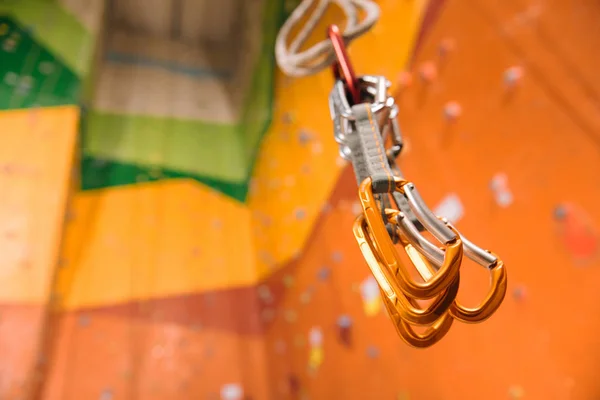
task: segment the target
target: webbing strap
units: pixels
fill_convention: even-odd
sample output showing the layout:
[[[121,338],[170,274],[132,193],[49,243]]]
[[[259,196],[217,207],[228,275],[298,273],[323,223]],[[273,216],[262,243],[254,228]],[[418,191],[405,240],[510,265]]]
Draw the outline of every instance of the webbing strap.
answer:
[[[354,128],[352,134],[348,135],[348,144],[351,150],[353,167],[359,186],[366,178],[371,178],[373,191],[375,193],[393,193],[395,186],[394,177],[388,162],[385,151],[383,140],[376,120],[373,115],[369,104],[363,103],[352,107],[352,113],[355,118],[353,122]]]
[[[352,134],[348,135],[346,139],[351,151],[351,157],[355,175],[359,185],[367,178],[372,178],[373,193],[392,193],[397,206],[420,232],[425,229],[411,209],[408,201],[403,194],[395,191],[394,175],[386,155],[383,140],[377,123],[368,104],[360,104],[352,107],[353,121],[354,128]]]

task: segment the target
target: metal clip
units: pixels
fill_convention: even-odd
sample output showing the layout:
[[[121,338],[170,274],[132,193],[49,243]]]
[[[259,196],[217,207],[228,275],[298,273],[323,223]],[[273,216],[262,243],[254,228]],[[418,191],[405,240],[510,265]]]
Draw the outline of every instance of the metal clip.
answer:
[[[494,254],[480,248],[462,236],[448,221],[435,215],[427,206],[412,183],[406,181],[396,163],[403,147],[403,141],[397,118],[399,110],[393,98],[387,93],[391,83],[382,76],[368,75],[357,77],[348,58],[343,39],[337,26],[329,27],[328,35],[335,49],[336,59],[333,70],[336,81],[329,97],[329,107],[334,129],[334,138],[339,147],[341,157],[352,162],[359,187],[359,198],[364,212],[355,221],[353,231],[362,253],[381,290],[385,306],[401,338],[413,347],[428,347],[440,340],[449,331],[454,319],[469,323],[481,322],[493,314],[502,302],[506,291],[506,273],[502,261]],[[460,269],[464,252],[469,259],[491,270],[492,282],[490,291],[477,308],[466,308],[456,300],[460,279]],[[397,243],[401,245],[424,282],[415,282],[394,247]],[[441,248],[422,235],[425,231],[429,232],[442,244]],[[415,299],[433,299],[433,303],[422,309]],[[416,333],[411,324],[429,326],[424,334]]]
[[[333,123],[334,137],[340,148],[339,153],[342,158],[351,161],[351,152],[346,139],[347,135],[352,133],[351,122],[355,120],[350,103],[346,95],[346,84],[341,80],[337,80],[329,96],[329,103],[330,115]],[[391,83],[383,77],[373,76],[362,76],[357,79],[357,89],[361,95],[359,98],[369,105],[372,114],[381,120],[380,114],[383,112],[395,118],[398,113],[393,98],[387,96],[387,90]],[[393,133],[398,139],[399,130]]]
[[[454,301],[458,292],[460,278],[457,274],[451,285],[446,289],[426,308],[422,309],[410,298],[403,293],[396,279],[396,273],[388,268],[388,266],[377,256],[377,252],[372,239],[369,234],[368,224],[362,215],[356,219],[353,227],[353,231],[362,253],[369,267],[381,289],[383,295],[386,296],[394,310],[406,321],[413,324],[424,325],[432,324],[443,315]],[[407,247],[411,245],[406,240],[403,244]],[[399,268],[405,268],[402,264]]]
[[[382,260],[388,268],[396,273],[400,289],[408,296],[417,299],[427,299],[435,297],[451,285],[460,269],[463,252],[463,246],[459,234],[452,231],[452,238],[442,243],[445,245],[444,260],[439,270],[425,283],[416,282],[412,280],[410,274],[402,265],[387,231],[374,196],[370,178],[368,178],[359,186],[359,197],[363,210],[363,214]],[[396,185],[395,190],[403,192],[405,186],[410,183],[400,178],[395,178]]]
[[[476,307],[472,308],[463,307],[456,299],[449,309],[450,314],[456,319],[466,323],[479,323],[489,318],[499,307],[504,299],[507,287],[507,276],[504,264],[494,253],[482,249],[461,235],[465,255],[471,260],[489,270],[491,275],[491,285],[487,295]],[[405,237],[419,252],[408,253],[409,257],[414,264],[423,266],[426,268],[416,268],[425,282],[443,266],[444,252],[422,236],[406,218],[402,218],[402,214],[395,214],[396,226],[400,229],[399,235]],[[454,227],[448,222],[443,220],[446,225],[456,231]]]

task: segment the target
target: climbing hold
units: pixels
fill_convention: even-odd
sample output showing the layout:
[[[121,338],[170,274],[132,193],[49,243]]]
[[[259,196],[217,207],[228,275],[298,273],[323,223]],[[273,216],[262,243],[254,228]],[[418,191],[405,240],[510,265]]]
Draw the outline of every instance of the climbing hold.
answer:
[[[379,287],[376,281],[373,276],[370,276],[362,282],[360,286],[360,290],[363,301],[363,308],[366,315],[370,317],[377,315],[380,312],[382,304]]]
[[[60,257],[57,262],[57,267],[60,268],[66,268],[69,264],[68,260],[64,259],[65,258]]]
[[[380,353],[379,349],[375,346],[372,345],[367,348],[367,356],[372,359],[376,358],[378,357]]]
[[[512,385],[509,389],[508,394],[511,400],[519,400],[523,398],[524,396],[524,390],[521,386],[517,385]]]
[[[301,145],[307,144],[307,143],[311,141],[312,137],[312,135],[308,132],[304,130],[300,130],[298,136],[299,141]]]
[[[319,327],[314,327],[310,329],[309,334],[310,353],[309,354],[309,370],[314,371],[322,364],[324,355],[323,352],[323,333]]]
[[[9,37],[3,41],[2,46],[3,51],[8,52],[6,53],[11,53],[15,51],[17,45],[17,41]]]
[[[430,83],[434,81],[437,77],[437,68],[436,66],[433,62],[430,61],[423,63],[419,69],[419,76],[422,81],[426,83]]]
[[[561,221],[565,219],[567,215],[567,211],[563,205],[559,205],[554,208],[554,214],[553,212],[554,217],[557,221]]]
[[[300,392],[301,387],[300,382],[297,376],[291,374],[288,378],[288,383],[291,394],[296,395]]]
[[[444,107],[444,116],[447,121],[452,121],[450,122],[457,120],[462,114],[462,108],[460,104],[454,101],[449,101]]]
[[[19,77],[16,73],[9,71],[4,76],[4,83],[9,86],[13,86],[17,85],[19,81]]]
[[[508,176],[504,173],[497,173],[492,179],[490,183],[490,188],[494,194],[494,198],[497,204],[501,207],[505,208],[512,204],[513,200],[513,196],[508,184]]]
[[[323,147],[322,143],[318,142],[314,142],[311,147],[311,151],[313,155],[318,155],[322,153],[323,151]]]
[[[460,199],[457,194],[451,193],[444,197],[440,203],[434,209],[434,214],[446,218],[450,223],[455,224],[462,218],[464,214],[464,208]]]
[[[218,218],[214,218],[211,224],[213,229],[216,230],[220,230],[223,226],[223,222],[222,220]]]
[[[296,322],[297,318],[297,314],[295,311],[291,310],[286,310],[284,313],[284,320],[285,318],[286,322],[291,323]]]
[[[282,131],[279,133],[279,137],[282,141],[287,142],[289,141],[291,136],[289,132],[287,131]]]
[[[600,235],[595,225],[585,210],[575,204],[569,203],[563,203],[554,208],[554,218],[557,220],[559,228],[559,234],[565,246],[576,262],[585,262],[595,258],[599,254],[600,248]]]
[[[343,258],[343,256],[341,252],[340,251],[336,251],[332,253],[332,260],[335,262],[341,262]]]
[[[302,220],[306,217],[306,213],[304,209],[303,208],[300,208],[296,209],[294,214],[297,221],[298,220]]]
[[[356,201],[352,203],[352,213],[355,217],[356,216],[360,215],[363,211],[363,209],[361,205],[358,201]]]
[[[519,84],[522,79],[523,75],[523,71],[522,67],[518,66],[512,66],[505,70],[503,77],[504,82],[507,87],[512,88]]]
[[[337,321],[337,325],[342,328],[348,328],[352,326],[352,321],[351,317],[345,314],[344,314],[340,316]]]
[[[299,260],[302,254],[302,251],[299,249],[295,249],[291,256],[291,261],[295,261]]]
[[[526,288],[522,285],[518,285],[512,290],[513,298],[517,301],[523,301],[526,297]]]
[[[409,87],[412,83],[413,82],[413,78],[411,73],[407,71],[402,71],[398,76],[397,80],[397,84],[401,90]]]
[[[294,278],[292,275],[288,274],[286,274],[283,279],[284,286],[287,288],[289,288],[293,286],[294,282]]]
[[[234,383],[229,383],[231,384],[226,384],[222,386],[221,391],[221,400],[243,400],[243,390],[240,384]]]
[[[352,336],[352,320],[349,316],[344,314],[339,317],[337,321],[338,333],[338,337],[340,341],[346,346],[351,346]]]
[[[347,166],[349,162],[345,159],[339,156],[336,159],[336,164],[339,168],[343,168]]]
[[[445,38],[440,41],[440,42],[438,46],[438,54],[440,57],[444,57],[448,55],[450,53],[455,50],[456,46],[455,40],[451,38]]]
[[[323,334],[321,329],[322,328],[314,326],[316,327],[312,327],[309,331],[309,341],[310,345],[314,347],[322,345],[323,339]]]
[[[296,121],[295,115],[291,112],[284,112],[282,116],[282,122],[287,125],[292,124]]]
[[[322,281],[327,280],[330,276],[331,275],[331,271],[329,267],[325,266],[324,266],[320,268],[317,275],[318,279]]]
[[[87,314],[83,314],[79,316],[78,323],[80,327],[86,327],[90,325],[91,318]]]
[[[264,285],[260,285],[257,289],[259,298],[264,302],[267,303],[271,303],[273,300],[273,298],[271,290],[267,285],[263,284]]]
[[[113,393],[111,389],[106,389],[102,391],[99,397],[99,400],[112,400],[114,397]]]
[[[301,304],[308,304],[310,301],[312,297],[312,292],[308,290],[301,294],[300,299]]]

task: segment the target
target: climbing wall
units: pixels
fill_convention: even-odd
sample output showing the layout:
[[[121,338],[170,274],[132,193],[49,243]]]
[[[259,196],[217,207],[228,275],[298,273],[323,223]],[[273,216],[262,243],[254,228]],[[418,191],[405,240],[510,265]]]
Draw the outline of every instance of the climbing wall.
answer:
[[[455,324],[446,338],[429,350],[413,350],[397,340],[350,230],[358,210],[355,179],[346,165],[331,196],[315,212],[319,217],[301,254],[286,265],[261,288],[262,317],[267,326],[273,398],[522,399],[596,399],[600,393],[594,371],[599,358],[595,334],[600,301],[598,239],[600,216],[598,211],[600,164],[597,109],[600,59],[590,49],[599,44],[596,23],[600,10],[592,1],[576,5],[566,1],[546,2],[469,0],[430,4],[424,21],[432,21],[437,7],[438,15],[421,42],[406,73],[398,75],[396,91],[401,110],[400,121],[407,144],[400,163],[405,175],[416,183],[429,205],[452,218],[466,235],[501,255],[509,269],[509,293],[498,313],[482,325]],[[474,304],[486,292],[488,280],[483,269],[465,264],[459,296],[463,302]],[[358,71],[377,71],[380,58],[373,62],[355,56]],[[299,116],[293,130],[300,133],[311,121]],[[286,191],[280,187],[270,192],[273,197]],[[319,139],[313,138],[304,145],[316,146]],[[293,111],[301,116],[301,105]]]
[[[326,100],[332,81],[329,71],[294,81],[274,70],[272,52],[275,30],[295,2],[267,1],[244,16],[264,30],[246,46],[260,48],[264,57],[249,58],[248,94],[238,112],[224,115],[197,106],[204,98],[189,98],[191,88],[225,83],[222,64],[203,65],[194,45],[199,31],[187,22],[186,41],[147,40],[117,31],[103,35],[104,1],[26,0],[0,2],[0,109],[0,163],[0,281],[6,289],[0,295],[0,399],[296,399],[594,399],[600,396],[594,375],[598,303],[598,211],[599,131],[598,28],[600,9],[595,3],[465,0],[381,0],[382,18],[372,32],[353,43],[349,50],[358,73],[383,74],[393,79],[405,144],[400,166],[434,209],[452,219],[469,238],[501,255],[509,269],[509,293],[501,309],[482,325],[455,324],[444,340],[428,350],[412,350],[397,338],[350,230],[359,209],[351,167],[338,157]],[[459,297],[466,303],[478,301],[488,287],[486,271],[465,263]],[[334,9],[315,31],[312,41],[322,39],[327,23],[343,21]],[[102,36],[109,51],[100,53]],[[123,91],[118,81],[132,85]]]

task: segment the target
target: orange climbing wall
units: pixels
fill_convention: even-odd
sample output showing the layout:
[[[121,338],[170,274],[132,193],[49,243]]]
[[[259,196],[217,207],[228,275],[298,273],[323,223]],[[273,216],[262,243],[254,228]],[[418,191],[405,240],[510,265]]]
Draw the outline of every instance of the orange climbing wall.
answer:
[[[457,226],[474,241],[499,253],[509,268],[510,291],[499,313],[482,325],[470,326],[456,323],[446,338],[432,349],[416,351],[399,341],[377,300],[365,301],[363,291],[370,275],[350,233],[356,210],[356,184],[349,167],[337,158],[325,99],[331,83],[328,73],[296,82],[279,77],[275,120],[261,150],[248,207],[186,180],[174,180],[79,194],[74,200],[64,247],[62,267],[54,291],[56,309],[45,330],[41,329],[42,302],[34,303],[30,318],[24,307],[3,307],[0,321],[2,365],[1,393],[9,399],[25,393],[42,399],[170,399],[174,398],[329,399],[596,399],[600,394],[595,379],[597,314],[599,310],[597,237],[600,158],[598,150],[598,58],[594,53],[600,39],[594,32],[600,9],[591,0],[576,6],[566,0],[543,3],[521,1],[449,0],[426,37],[413,62],[414,84],[399,94],[401,124],[407,143],[401,162],[403,170],[433,207],[453,192],[465,208]],[[352,45],[357,71],[396,77],[409,58],[426,2],[382,0],[383,18],[374,31]],[[483,295],[487,281],[484,271],[466,265],[460,296],[467,303]],[[519,65],[525,74],[517,90],[508,91],[502,80],[506,69]],[[513,194],[512,203],[503,207],[490,184],[497,174],[505,174],[504,190]],[[452,124],[444,119],[444,108],[450,100],[462,107],[462,115]],[[438,77],[427,84],[417,78],[425,62],[433,62]],[[443,61],[438,58],[438,44],[451,38],[457,46]],[[35,344],[42,331],[49,345],[42,353]],[[228,397],[226,388],[243,390],[244,396]],[[22,280],[21,295],[38,280]],[[30,201],[47,198],[40,187]],[[316,344],[311,332],[322,332],[321,344]],[[35,270],[35,277],[50,276],[45,270]],[[59,216],[49,226],[61,227]]]
[[[275,307],[266,303],[269,337],[275,396],[308,394],[311,398],[489,399],[596,399],[600,393],[595,373],[599,350],[595,332],[600,328],[594,316],[600,311],[598,235],[600,158],[597,123],[598,78],[591,72],[600,68],[600,61],[594,51],[600,40],[594,20],[600,16],[600,7],[590,2],[576,6],[567,1],[544,2],[468,0],[447,2],[440,17],[431,30],[412,68],[416,78],[425,63],[435,62],[438,78],[427,84],[417,80],[399,95],[400,119],[407,144],[401,163],[404,173],[417,184],[426,201],[435,206],[451,192],[459,196],[465,211],[457,226],[472,239],[502,255],[509,269],[509,292],[504,304],[495,316],[484,324],[471,326],[455,323],[445,340],[426,351],[408,348],[396,338],[384,312],[372,317],[365,315],[359,285],[369,274],[351,235],[356,186],[350,169],[345,171],[301,258],[283,269],[269,284],[282,291],[286,274],[293,277],[293,284],[279,296]],[[487,282],[484,272],[473,268],[464,270],[460,298],[473,303],[482,293]],[[498,173],[504,173],[514,200],[507,207],[498,202],[489,184]],[[310,329],[319,328],[323,332],[322,363],[315,371],[307,369],[315,351],[308,341]],[[508,91],[502,80],[506,69],[520,65],[525,75],[516,91]],[[351,345],[342,342],[337,320],[344,315],[353,321]],[[444,119],[444,106],[451,101],[459,104],[463,114],[452,125]],[[456,48],[444,59],[439,59],[438,44],[451,38]]]

